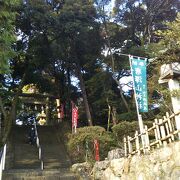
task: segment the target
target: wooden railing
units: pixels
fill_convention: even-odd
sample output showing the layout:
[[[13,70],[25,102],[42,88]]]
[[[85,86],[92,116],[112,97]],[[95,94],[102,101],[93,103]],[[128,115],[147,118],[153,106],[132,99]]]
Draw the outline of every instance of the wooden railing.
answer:
[[[5,144],[0,152],[0,180],[2,179],[2,173],[5,168],[6,152],[6,146],[7,148],[6,144]]]
[[[36,139],[36,144],[38,149],[38,153],[39,159],[41,163],[40,166],[42,171],[44,168],[44,164],[42,155],[42,151],[39,139],[38,135],[37,128],[35,120],[34,119],[34,124]]]
[[[144,153],[148,153],[151,149],[155,147],[159,147],[166,144],[174,141],[177,139],[179,139],[180,130],[177,130],[175,118],[176,116],[180,116],[180,112],[176,114],[172,114],[170,117],[169,113],[166,113],[166,116],[163,117],[163,119],[155,119],[155,120],[152,127],[148,128],[146,125],[144,128],[144,132],[140,134],[137,130],[135,133],[135,136],[133,137],[129,137],[131,136],[124,137],[124,149],[125,155],[126,157],[131,155]]]

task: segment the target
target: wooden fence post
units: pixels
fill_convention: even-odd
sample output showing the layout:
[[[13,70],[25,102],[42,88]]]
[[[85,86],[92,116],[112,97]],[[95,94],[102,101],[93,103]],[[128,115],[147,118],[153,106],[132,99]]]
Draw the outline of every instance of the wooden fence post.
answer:
[[[124,150],[125,156],[126,158],[128,154],[127,149],[127,141],[125,136],[124,138]]]
[[[174,140],[175,138],[178,133],[180,133],[175,126],[175,114],[172,114],[171,117],[167,111],[165,117],[164,115],[162,119],[155,119],[152,127],[148,128],[147,126],[144,126],[144,128],[140,134],[138,134],[138,131],[135,131],[135,135],[132,137],[129,136],[125,137],[124,138],[124,151],[125,157],[126,157],[136,154],[140,155],[142,150],[144,154],[148,153],[151,149],[151,147],[157,146],[157,148],[158,148],[163,145],[165,146],[169,142],[175,141]],[[150,143],[150,137],[151,131],[154,131],[155,138],[155,142],[153,139]],[[178,116],[180,114],[179,112]],[[142,140],[142,144],[141,142]]]
[[[164,119],[165,122],[166,120],[165,125],[165,129],[168,137],[170,134],[170,132],[167,120],[166,116],[163,117]],[[172,142],[171,137],[169,137],[168,140],[170,142]]]
[[[167,143],[165,139],[164,139],[166,136],[165,132],[165,128],[163,124],[163,120],[161,119],[159,119],[159,123],[161,124],[160,127],[161,136],[164,140],[163,141],[163,145],[167,145]]]
[[[131,138],[130,136],[126,137],[128,138],[128,149],[130,155],[132,153],[132,149]]]
[[[145,140],[146,144],[146,147],[149,152],[150,150],[150,144],[149,139],[148,128],[146,124],[145,126],[145,132],[146,142]]]
[[[174,141],[173,128],[171,122],[170,117],[168,112],[166,112],[166,117],[168,121],[169,129],[171,136],[172,141]]]
[[[140,154],[140,147],[139,140],[138,131],[136,131],[135,136],[136,150],[136,151],[138,154],[139,156]]]
[[[153,124],[155,137],[156,141],[157,143],[158,141],[157,145],[157,148],[159,148],[159,140],[156,127],[156,123],[154,122]]]
[[[155,119],[155,124],[156,128],[157,136],[159,143],[160,147],[162,145],[160,132],[159,128],[158,119]]]

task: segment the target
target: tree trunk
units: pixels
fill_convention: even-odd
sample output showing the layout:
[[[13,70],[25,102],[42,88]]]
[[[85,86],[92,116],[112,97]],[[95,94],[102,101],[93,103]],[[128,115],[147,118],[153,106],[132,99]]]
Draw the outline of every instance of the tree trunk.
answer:
[[[108,47],[108,52],[110,52],[111,62],[112,69],[113,75],[115,70],[114,63],[114,58],[111,48],[112,50],[111,45],[110,39],[109,37],[109,33],[107,27],[107,25],[105,17],[103,17],[103,23],[106,34],[107,45]],[[125,98],[124,97],[122,89],[119,82],[116,78],[113,77],[113,78],[118,85],[119,87],[120,95],[127,110],[129,112],[131,111]]]
[[[91,126],[93,125],[92,120],[92,119],[89,106],[87,96],[84,82],[81,72],[80,66],[78,63],[76,67],[77,73],[77,75],[79,79],[80,83],[80,85],[82,92],[83,99],[86,113],[87,118],[88,122],[88,125]]]
[[[68,61],[67,74],[67,81],[68,85],[67,90],[67,97],[66,101],[67,105],[67,109],[65,109],[65,113],[68,119],[70,119],[71,109],[71,103],[70,92],[71,94],[70,88],[71,84],[70,71],[69,63]]]
[[[0,103],[2,112],[6,113],[5,114],[4,119],[4,127],[3,131],[1,135],[1,140],[3,144],[6,143],[8,137],[10,133],[13,122],[15,122],[16,118],[16,108],[19,95],[20,94],[24,83],[25,75],[26,74],[24,74],[21,82],[15,95],[13,101],[12,99],[12,104],[10,112],[5,112],[5,110],[2,110],[5,108],[1,105],[3,105],[2,102]],[[0,100],[2,101],[1,97]]]
[[[116,125],[117,123],[116,124],[117,120],[116,114],[117,116],[116,108],[114,107],[112,107],[112,113],[111,111],[112,115],[112,119],[113,125]]]
[[[50,118],[51,120],[50,115],[50,100],[48,96],[46,99],[45,111],[46,113],[46,123],[49,124],[50,124]]]
[[[108,110],[108,121],[107,130],[108,132],[110,128],[110,124],[111,114],[111,106],[109,104],[108,97],[107,99],[106,102],[107,100]]]
[[[4,117],[5,115],[6,117],[6,115],[3,104],[2,98],[0,96],[0,109]]]

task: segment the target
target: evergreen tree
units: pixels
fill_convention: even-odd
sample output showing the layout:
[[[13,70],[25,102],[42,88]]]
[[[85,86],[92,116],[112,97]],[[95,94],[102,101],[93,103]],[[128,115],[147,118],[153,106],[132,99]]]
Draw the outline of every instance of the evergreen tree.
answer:
[[[0,44],[0,74],[2,74],[7,73],[9,69],[9,65],[8,60],[15,55],[13,49],[13,41],[14,43],[16,39],[15,34],[15,19],[16,13],[14,7],[18,2],[18,0],[11,0],[13,1],[8,0],[6,1],[1,1],[0,4]]]
[[[15,8],[17,4],[18,6],[19,1],[17,0],[9,0],[5,1],[1,1],[0,4],[0,55],[0,74],[1,76],[0,81],[1,79],[0,86],[0,111],[2,114],[3,120],[3,128],[1,129],[0,136],[0,140],[3,144],[6,140],[10,131],[12,123],[12,118],[14,110],[14,105],[11,106],[12,111],[9,109],[5,109],[5,106],[9,97],[7,91],[8,87],[5,88],[4,86],[8,81],[6,80],[5,82],[5,78],[4,74],[6,74],[10,73],[9,64],[10,66],[10,59],[15,56],[15,52],[13,48],[16,38],[15,31],[15,24],[16,10]],[[14,98],[14,102],[16,101]],[[2,118],[0,118],[1,122]]]
[[[153,33],[157,30],[160,30],[165,28],[164,24],[163,26],[163,21],[172,21],[175,19],[176,15],[179,10],[179,6],[180,2],[179,0],[145,0],[141,1],[137,0],[133,0],[131,1],[127,0],[119,1],[121,0],[116,0],[116,5],[115,12],[117,16],[116,15],[116,20],[124,25],[126,30],[128,34],[128,40],[131,42],[128,42],[137,46],[142,46],[148,44],[152,42],[156,42],[159,38]]]

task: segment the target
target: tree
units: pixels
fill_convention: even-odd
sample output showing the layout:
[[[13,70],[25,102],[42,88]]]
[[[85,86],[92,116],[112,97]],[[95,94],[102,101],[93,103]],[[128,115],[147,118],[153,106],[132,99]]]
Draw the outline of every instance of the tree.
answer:
[[[151,55],[156,57],[159,64],[171,62],[179,62],[180,60],[180,34],[179,30],[180,26],[180,14],[178,14],[176,19],[172,22],[165,23],[167,27],[167,29],[165,30],[160,30],[156,33],[161,39],[158,44],[152,44],[150,48],[151,50],[151,47],[155,47],[152,50]]]
[[[168,22],[172,22],[176,17],[179,10],[179,1],[171,1],[167,0],[159,1],[161,0],[156,1],[152,1],[142,0],[144,1],[134,0],[130,1],[126,0],[116,0],[116,4],[114,10],[114,14],[115,22],[122,28],[117,35],[115,43],[118,44],[119,42],[119,46],[113,53],[115,57],[116,53],[118,58],[118,52],[128,54],[145,57],[150,57],[150,49],[147,47],[151,47],[151,45],[154,47],[152,43],[157,43],[162,38],[156,34],[156,30],[162,30],[167,29],[167,25],[163,23],[164,21]],[[148,70],[148,77],[151,77],[152,70],[149,65]],[[127,70],[126,66],[124,66],[123,70]],[[151,85],[150,89],[152,90],[154,86]],[[112,45],[111,45],[112,49],[114,50]],[[157,73],[153,75],[157,75]],[[127,72],[128,75],[128,71]]]
[[[80,86],[84,103],[88,124],[92,126],[92,119],[89,105],[88,100],[88,95],[86,89],[84,77],[86,77],[89,72],[89,66],[96,64],[97,59],[100,54],[101,46],[101,42],[99,32],[99,23],[95,21],[96,16],[96,12],[92,2],[88,1],[74,1],[72,0],[65,3],[63,7],[59,16],[59,22],[63,22],[63,35],[66,39],[67,45],[66,49],[69,49],[68,55],[69,57],[68,59],[70,63],[71,73],[75,76],[77,76],[80,82]]]
[[[179,35],[180,21],[180,17],[179,13],[177,17],[174,21],[166,23],[164,24],[168,27],[164,30],[160,30],[156,32],[156,35],[159,36],[161,40],[157,43],[154,43],[150,44],[147,50],[149,54],[149,56],[153,58],[155,60],[150,64],[149,69],[149,88],[150,94],[155,98],[153,99],[156,103],[160,103],[162,108],[160,109],[163,113],[168,110],[168,111],[172,111],[171,98],[170,98],[172,95],[167,88],[161,85],[157,85],[160,74],[159,76],[159,71],[162,64],[166,64],[174,62],[179,62],[180,60],[180,40]]]
[[[161,23],[164,21],[172,21],[175,19],[176,15],[179,10],[179,0],[142,0],[144,1],[134,0],[130,1],[126,0],[120,1],[121,0],[116,0],[116,7],[115,12],[117,16],[116,15],[116,20],[124,25],[126,30],[128,33],[128,38],[132,43],[133,44],[137,46],[142,46],[148,44],[152,42],[158,42],[156,41],[160,39],[153,33],[157,30],[160,30],[165,28],[165,26]]]
[[[9,70],[9,65],[8,60],[15,55],[13,50],[13,46],[12,46],[16,39],[15,34],[15,20],[16,12],[14,11],[14,7],[17,3],[19,1],[15,0],[11,1],[7,0],[7,1],[0,2],[0,23],[1,21],[0,28],[0,74],[4,74],[8,72]]]
[[[14,105],[17,99],[15,97],[12,102],[11,111],[6,109],[5,108],[5,102],[8,98],[6,89],[4,87],[5,80],[4,74],[11,72],[9,71],[10,59],[16,55],[16,54],[13,48],[13,43],[14,43],[16,39],[15,32],[15,23],[16,11],[15,6],[18,5],[19,1],[17,0],[8,0],[6,1],[0,2],[0,22],[1,20],[0,29],[0,72],[1,76],[0,89],[0,111],[3,115],[3,119],[4,127],[0,133],[1,138],[1,142],[4,143],[6,140],[10,131],[12,123],[12,118],[14,110]]]
[[[27,48],[26,51],[26,56],[29,60],[28,64],[29,66],[28,71],[31,72],[31,78],[38,74],[41,78],[43,73],[50,77],[54,77],[56,82],[58,82],[59,96],[64,97],[67,84],[70,88],[70,77],[75,76],[80,80],[80,86],[82,91],[82,95],[84,100],[85,108],[89,125],[92,125],[92,119],[89,106],[84,79],[85,74],[89,73],[88,65],[96,64],[96,60],[100,53],[101,47],[99,31],[99,23],[95,21],[96,12],[92,2],[79,0],[75,2],[73,0],[59,4],[59,1],[45,2],[40,0],[38,1],[30,1],[22,4],[21,15],[18,20],[18,27],[28,41],[25,43]],[[53,7],[58,5],[58,9]]]
[[[121,40],[118,36],[120,32],[122,33],[122,26],[112,21],[111,16],[112,14],[105,9],[107,9],[106,6],[108,6],[110,2],[109,0],[100,0],[96,2],[98,14],[98,18],[101,22],[101,27],[102,31],[101,34],[104,40],[104,47],[103,45],[104,51],[107,51],[107,56],[105,57],[104,55],[104,60],[103,62],[107,64],[112,72],[112,76],[114,80],[119,87],[120,96],[128,112],[130,112],[130,108],[125,97],[124,98],[124,93],[122,89],[121,85],[119,81],[120,79],[116,78],[120,75],[117,76],[118,73],[121,72],[124,62],[122,61],[124,60],[119,58],[116,52],[119,51],[120,47],[123,46],[124,40],[125,40],[123,36],[121,36]]]

